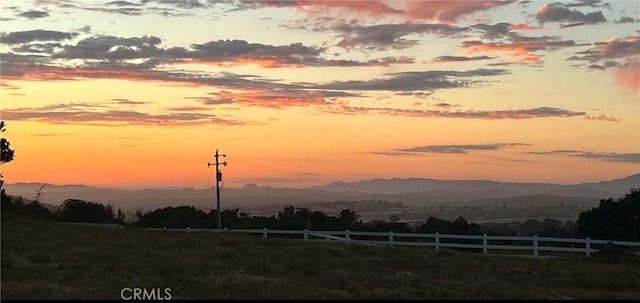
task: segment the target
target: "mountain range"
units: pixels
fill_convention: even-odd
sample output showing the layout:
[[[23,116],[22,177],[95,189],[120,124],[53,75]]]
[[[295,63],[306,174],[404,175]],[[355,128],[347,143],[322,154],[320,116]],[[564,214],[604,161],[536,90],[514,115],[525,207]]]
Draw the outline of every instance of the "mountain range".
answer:
[[[353,182],[334,182],[326,185],[307,188],[284,188],[264,187],[251,184],[240,188],[226,188],[221,191],[222,208],[238,207],[243,208],[277,204],[298,204],[329,201],[357,201],[374,199],[402,203],[409,206],[416,207],[449,204],[465,204],[472,205],[492,199],[518,198],[548,196],[571,198],[596,202],[600,199],[621,197],[631,189],[640,187],[640,174],[635,174],[620,179],[570,185],[563,185],[548,183],[530,183],[500,182],[488,180],[440,180],[423,178],[389,179],[375,179]],[[39,198],[41,202],[53,205],[60,205],[67,199],[78,199],[112,205],[116,208],[135,210],[151,210],[165,206],[192,205],[206,209],[215,208],[215,188],[205,189],[177,188],[130,190],[95,187],[82,185],[59,185],[36,183],[4,184],[8,194],[32,200],[36,197],[36,192],[44,185]]]

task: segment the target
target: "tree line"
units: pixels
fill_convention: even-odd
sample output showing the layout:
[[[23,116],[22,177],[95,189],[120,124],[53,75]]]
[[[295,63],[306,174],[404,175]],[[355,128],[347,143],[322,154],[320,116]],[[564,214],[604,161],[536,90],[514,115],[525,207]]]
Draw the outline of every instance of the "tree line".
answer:
[[[486,234],[491,235],[569,237],[588,237],[602,239],[635,241],[640,240],[640,188],[630,190],[624,197],[614,200],[610,198],[601,200],[598,206],[581,213],[575,223],[571,221],[562,222],[551,218],[540,221],[533,219],[524,222],[496,223],[485,223],[481,225],[469,222],[461,216],[452,221],[429,216],[423,223],[413,224],[402,222],[389,222],[382,220],[362,221],[354,210],[344,208],[336,215],[329,215],[321,211],[302,207],[287,206],[276,214],[269,216],[257,216],[242,212],[237,208],[220,211],[222,226],[231,229],[267,229],[312,230],[347,230],[358,231],[439,233],[477,235]],[[38,201],[27,201],[23,198],[6,195],[3,189],[1,193],[1,212],[4,220],[14,216],[38,218],[70,222],[115,223],[139,227],[174,228],[216,228],[217,212],[213,210],[207,212],[192,206],[170,206],[147,212],[137,211],[135,222],[125,223],[123,212],[119,209],[115,212],[111,205],[74,199],[68,199],[53,212]]]

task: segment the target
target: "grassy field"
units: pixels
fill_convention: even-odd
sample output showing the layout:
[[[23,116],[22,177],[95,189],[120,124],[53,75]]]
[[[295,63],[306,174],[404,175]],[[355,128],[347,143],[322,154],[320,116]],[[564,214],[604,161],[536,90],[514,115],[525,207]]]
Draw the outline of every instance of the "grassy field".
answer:
[[[120,291],[126,287],[161,288],[170,287],[172,299],[571,299],[640,299],[640,263],[606,263],[595,258],[582,257],[539,259],[474,254],[469,252],[442,251],[436,252],[429,248],[407,247],[375,247],[285,239],[263,239],[257,236],[234,234],[156,232],[128,229],[110,229],[65,225],[52,222],[15,219],[1,222],[1,299],[120,299]]]

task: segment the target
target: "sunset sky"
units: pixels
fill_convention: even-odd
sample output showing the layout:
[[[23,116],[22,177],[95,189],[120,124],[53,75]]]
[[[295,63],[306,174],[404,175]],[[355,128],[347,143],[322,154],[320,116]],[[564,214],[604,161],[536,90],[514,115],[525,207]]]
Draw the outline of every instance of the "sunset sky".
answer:
[[[640,1],[550,1],[214,1],[198,0],[82,1],[66,0],[2,1],[0,5],[1,118],[6,124],[5,136],[16,151],[14,161],[1,165],[6,183],[38,182],[134,188],[171,186],[201,188],[214,185],[213,169],[206,166],[218,148],[230,165],[223,168],[225,186],[238,187],[248,184],[295,187],[378,178],[490,179],[498,181],[574,183],[615,179],[640,172]]]

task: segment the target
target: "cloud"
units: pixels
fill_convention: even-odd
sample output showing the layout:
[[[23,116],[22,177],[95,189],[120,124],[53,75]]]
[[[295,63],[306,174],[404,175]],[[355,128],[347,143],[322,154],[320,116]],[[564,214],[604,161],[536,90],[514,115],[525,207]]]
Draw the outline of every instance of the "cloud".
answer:
[[[561,29],[566,28],[580,26],[590,24],[587,22],[573,22],[575,23],[561,24],[559,26]]]
[[[325,105],[329,104],[329,101],[337,97],[356,96],[359,95],[335,91],[318,91],[302,90],[286,89],[274,90],[265,89],[259,90],[239,92],[221,91],[214,93],[215,98],[206,98],[199,100],[208,105],[214,105],[230,103],[239,104],[250,106],[256,106],[274,108],[280,108],[296,106]]]
[[[587,65],[589,69],[605,70],[612,67],[616,67],[615,76],[616,83],[628,91],[632,93],[636,92],[640,90],[640,36],[628,36],[624,38],[613,38],[606,41],[593,43],[588,49],[575,53],[577,54],[567,59],[570,60],[587,61],[594,64]]]
[[[574,56],[568,59],[575,60],[584,60],[592,62],[595,62],[608,59],[627,58],[636,57],[640,54],[640,36],[628,36],[624,38],[613,38],[603,42],[596,42],[586,50],[576,53],[580,56]]]
[[[475,0],[459,1],[447,1],[436,0],[432,1],[406,1],[406,16],[416,19],[425,19],[449,23],[453,23],[460,17],[480,11],[486,10],[515,2],[516,1],[479,1]]]
[[[434,153],[457,154],[465,154],[471,151],[476,151],[497,150],[509,147],[520,146],[530,146],[530,144],[520,143],[497,143],[493,144],[457,145],[436,145],[422,146],[397,150],[398,152],[421,153]]]
[[[37,121],[55,124],[80,124],[89,125],[112,126],[144,125],[151,126],[178,126],[201,125],[241,125],[245,123],[239,121],[223,119],[214,115],[207,114],[187,113],[153,114],[135,111],[115,110],[111,110],[103,112],[83,110],[52,110],[52,107],[45,107],[41,108],[24,108],[4,109],[2,113],[4,120],[16,120]]]
[[[400,1],[391,3],[387,1],[378,0],[370,1],[342,1],[320,0],[285,1],[273,0],[264,0],[259,2],[262,6],[285,7],[291,7],[295,8],[299,11],[311,15],[324,14],[328,14],[328,10],[335,9],[360,14],[379,17],[386,16],[392,16],[401,17],[408,20],[427,20],[450,23],[454,23],[460,17],[481,11],[487,10],[514,2],[515,1],[481,1],[473,0],[451,1],[436,0],[416,1]],[[250,0],[242,2],[254,2]]]
[[[373,154],[391,156],[419,156],[419,154],[412,152],[406,152],[388,151],[377,151],[373,152],[369,152],[369,154]]]
[[[272,67],[278,65],[296,65],[301,63],[306,60],[312,60],[320,55],[322,48],[308,47],[298,43],[280,46],[274,46],[255,43],[251,43],[241,40],[219,40],[209,42],[202,44],[192,44],[192,51],[187,51],[182,57],[193,59],[199,62],[219,62],[232,61],[257,62],[266,67]]]
[[[585,118],[583,119],[590,120],[604,121],[613,122],[619,122],[620,120],[612,116],[608,116],[601,114],[602,115],[595,116],[589,115],[585,115]]]
[[[423,118],[448,118],[471,119],[493,120],[514,119],[514,120],[527,119],[557,117],[565,117],[584,116],[585,112],[576,112],[559,108],[541,107],[528,109],[508,110],[496,110],[488,111],[474,110],[458,111],[438,110],[414,109],[382,108],[366,107],[360,107],[341,105],[342,106],[325,109],[330,113],[351,114],[378,114],[396,116],[416,117]]]
[[[603,0],[578,0],[577,2],[569,3],[564,3],[565,6],[570,7],[580,7],[584,6],[591,7],[601,7],[601,6],[605,7],[609,7],[610,5],[609,3],[603,2],[601,1]]]
[[[168,110],[175,111],[188,111],[186,112],[193,111],[207,111],[212,109],[206,107],[200,106],[183,106],[181,107],[172,107],[168,108]]]
[[[502,69],[480,69],[464,71],[442,71],[408,72],[386,74],[387,78],[352,81],[336,81],[324,83],[285,83],[250,75],[239,75],[225,72],[216,74],[181,71],[166,71],[149,68],[146,64],[138,65],[122,64],[118,62],[103,64],[88,64],[79,68],[53,66],[37,61],[49,59],[43,56],[35,57],[9,54],[1,56],[3,67],[3,77],[7,80],[28,80],[32,81],[51,80],[70,81],[80,79],[119,79],[133,81],[155,81],[187,86],[207,86],[246,91],[240,94],[240,100],[263,99],[265,104],[269,103],[267,98],[272,97],[278,100],[299,100],[289,104],[308,104],[310,99],[317,104],[321,98],[357,97],[361,95],[348,91],[385,91],[402,92],[433,91],[439,89],[473,87],[481,84],[483,80],[477,78],[508,74],[509,71]],[[78,55],[91,54],[86,51],[79,51]],[[305,98],[306,102],[299,99]]]
[[[529,152],[530,154],[543,155],[562,155],[566,156],[583,158],[600,160],[616,162],[635,163],[640,163],[640,153],[614,153],[596,152],[592,152],[569,150],[552,150],[554,151],[536,152]]]
[[[115,98],[117,99],[112,99],[110,100],[114,102],[113,103],[124,105],[138,105],[147,104],[151,102],[139,101],[135,101],[124,98]]]
[[[336,44],[343,48],[348,49],[360,47],[367,49],[377,50],[394,49],[402,49],[411,47],[417,44],[417,40],[409,40],[402,38],[411,34],[422,34],[427,33],[445,36],[452,36],[468,30],[465,28],[459,28],[444,24],[429,24],[411,23],[407,22],[402,24],[383,24],[368,26],[364,26],[342,23],[334,26],[332,29],[340,33],[339,35],[342,39]]]
[[[33,45],[13,49],[18,53],[36,51],[50,54],[53,59],[83,59],[85,65],[111,69],[134,68],[151,69],[160,64],[177,63],[213,64],[226,66],[237,64],[255,64],[267,68],[318,66],[339,66],[343,67],[360,66],[388,66],[394,64],[404,64],[415,63],[412,58],[402,56],[377,58],[366,61],[344,60],[330,60],[323,57],[324,48],[306,46],[299,43],[277,46],[249,42],[242,40],[222,40],[212,41],[200,44],[193,44],[189,47],[181,47],[163,48],[161,39],[154,36],[133,37],[95,36],[78,41],[75,45],[58,45],[54,48],[38,49]],[[32,36],[39,33],[36,38],[40,40],[55,38],[52,33],[44,34],[45,30],[29,35],[17,33],[10,34],[5,37],[6,43],[23,43],[33,40]],[[62,37],[69,38],[69,33]]]
[[[493,76],[508,74],[509,72],[503,69],[478,69],[466,71],[434,71],[412,72],[405,72],[386,74],[392,77],[385,79],[380,79],[353,81],[336,81],[325,84],[318,85],[318,88],[337,90],[355,90],[378,91],[382,90],[395,91],[408,91],[431,90],[464,87],[470,87],[479,81],[457,79],[462,78]]]
[[[552,22],[585,22],[591,24],[593,24],[607,21],[601,11],[593,12],[585,14],[576,10],[569,9],[567,5],[560,3],[545,3],[542,7],[538,9],[535,19],[541,23]]]
[[[213,105],[232,104],[234,100],[228,99],[223,99],[217,96],[215,97],[185,97],[185,99],[195,99],[205,105]],[[217,95],[217,92],[212,94]]]
[[[407,91],[402,91],[404,92],[396,92],[395,95],[402,96],[412,96],[416,98],[426,99],[427,98],[434,93],[433,92],[415,91],[411,92]],[[388,99],[392,97],[388,96],[381,96],[375,100]]]
[[[122,6],[140,6],[143,4],[134,3],[126,1],[112,1],[107,3],[104,5]]]
[[[615,20],[614,22],[619,24],[626,23],[635,23],[640,22],[640,19],[635,19],[631,17],[622,16],[619,20]]]
[[[429,105],[439,108],[451,109],[452,108],[458,107],[462,106],[458,104],[453,104],[441,102],[442,103],[431,104]]]
[[[473,57],[457,56],[442,56],[434,58],[434,62],[460,62],[473,61],[484,60],[493,59],[496,57],[482,56]]]
[[[36,41],[58,41],[70,39],[75,37],[78,33],[72,33],[55,31],[45,30],[33,30],[27,31],[14,32],[7,34],[5,34],[0,37],[0,42],[4,44],[10,44],[8,45],[26,43]]]
[[[540,56],[535,52],[546,50],[552,50],[560,48],[576,46],[576,43],[572,40],[560,40],[556,37],[545,36],[537,37],[527,37],[514,34],[510,34],[507,42],[484,42],[480,40],[473,40],[463,41],[461,46],[466,53],[511,53],[517,58],[519,63],[534,64],[538,64],[542,62]]]
[[[48,17],[50,15],[46,12],[42,11],[28,11],[24,12],[17,15],[19,16],[30,19],[35,19]]]
[[[135,59],[152,57],[160,55],[163,52],[157,47],[161,42],[160,38],[153,36],[146,36],[139,38],[135,37],[129,38],[122,38],[110,36],[100,36],[83,39],[75,45],[68,45],[64,46],[63,51],[53,55],[53,58],[76,59],[113,60]]]
[[[504,22],[500,23],[493,24],[479,23],[472,26],[472,29],[479,31],[484,34],[481,36],[486,39],[496,39],[504,37],[508,37],[509,33],[512,29],[512,24]]]

